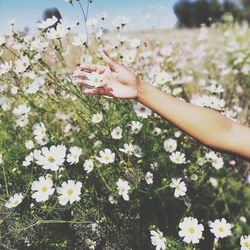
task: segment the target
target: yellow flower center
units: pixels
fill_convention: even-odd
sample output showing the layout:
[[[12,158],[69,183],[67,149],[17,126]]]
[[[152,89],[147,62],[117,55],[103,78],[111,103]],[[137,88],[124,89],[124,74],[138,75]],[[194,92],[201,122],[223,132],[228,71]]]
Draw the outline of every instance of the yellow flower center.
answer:
[[[177,191],[178,190],[180,190],[180,185],[178,183],[176,186]]]
[[[42,136],[43,135],[45,134],[45,130],[43,128],[41,131]]]
[[[250,244],[247,242],[245,242],[244,245],[244,247],[249,248],[250,246]]]
[[[56,33],[55,37],[58,38],[62,37],[61,36],[60,33]]]
[[[49,156],[48,159],[49,162],[52,163],[56,160],[51,156]]]
[[[70,188],[67,190],[67,193],[70,197],[73,193],[73,190],[74,189]]]
[[[104,158],[105,160],[109,160],[109,156],[105,156]]]
[[[45,186],[43,186],[41,190],[43,191],[41,192],[45,192],[49,189]]]
[[[19,203],[19,201],[17,200],[15,200],[11,203],[14,205],[18,205]]]
[[[218,230],[219,232],[223,233],[224,232],[224,228],[223,227],[219,227]]]
[[[195,230],[193,227],[190,227],[188,231],[190,234],[194,234]]]

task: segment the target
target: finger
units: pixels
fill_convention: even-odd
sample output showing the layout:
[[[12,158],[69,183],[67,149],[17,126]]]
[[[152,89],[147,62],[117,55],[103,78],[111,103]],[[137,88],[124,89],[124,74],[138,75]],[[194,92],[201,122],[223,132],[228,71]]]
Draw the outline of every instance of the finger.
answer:
[[[88,78],[89,74],[89,73],[83,71],[79,71],[77,70],[73,73],[73,77],[81,77]]]
[[[85,89],[84,88],[83,93],[94,95],[102,95],[109,96],[113,97],[112,88],[106,88],[100,87],[98,88],[89,89]]]
[[[110,69],[116,70],[119,65],[119,64],[112,59],[106,51],[103,51],[102,55],[102,59],[112,68]]]
[[[80,79],[75,79],[75,82],[81,85],[83,85],[93,87],[93,85],[89,82],[83,80],[85,79],[82,79],[78,78]]]
[[[99,73],[103,73],[106,69],[106,67],[102,65],[94,64],[82,64],[78,67],[81,68],[83,70],[92,72],[93,71],[97,71],[98,69]]]

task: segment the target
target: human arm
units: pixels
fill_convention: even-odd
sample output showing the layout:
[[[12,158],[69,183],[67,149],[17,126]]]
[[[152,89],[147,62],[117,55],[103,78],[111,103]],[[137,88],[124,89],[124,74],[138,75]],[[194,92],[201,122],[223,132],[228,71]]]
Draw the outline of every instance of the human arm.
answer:
[[[89,72],[98,70],[104,77],[105,85],[99,88],[91,89],[85,89],[84,93],[95,95],[105,95],[123,99],[134,99],[138,101],[166,119],[180,129],[205,145],[215,149],[232,153],[239,155],[248,159],[250,159],[250,128],[241,125],[231,120],[217,112],[209,109],[191,104],[167,94],[156,88],[150,84],[143,81],[129,70],[116,62],[105,52],[103,55],[103,59],[109,66],[95,65],[82,65],[82,74],[77,73],[75,74],[80,84],[89,85],[86,81]]]

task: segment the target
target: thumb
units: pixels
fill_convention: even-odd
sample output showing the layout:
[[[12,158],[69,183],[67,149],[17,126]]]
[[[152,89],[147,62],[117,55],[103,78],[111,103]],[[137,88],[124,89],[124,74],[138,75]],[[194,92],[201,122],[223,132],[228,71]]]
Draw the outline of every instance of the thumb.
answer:
[[[118,65],[118,63],[113,60],[105,50],[103,50],[102,55],[102,59],[109,65],[111,69],[116,70]]]

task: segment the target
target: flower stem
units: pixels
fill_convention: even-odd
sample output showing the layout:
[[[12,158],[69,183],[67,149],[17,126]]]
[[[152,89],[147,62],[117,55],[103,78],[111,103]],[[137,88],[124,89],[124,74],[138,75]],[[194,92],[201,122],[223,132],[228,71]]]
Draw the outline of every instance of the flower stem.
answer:
[[[9,197],[8,184],[7,180],[6,171],[3,163],[2,165],[3,173],[5,185],[6,191],[6,193]]]

